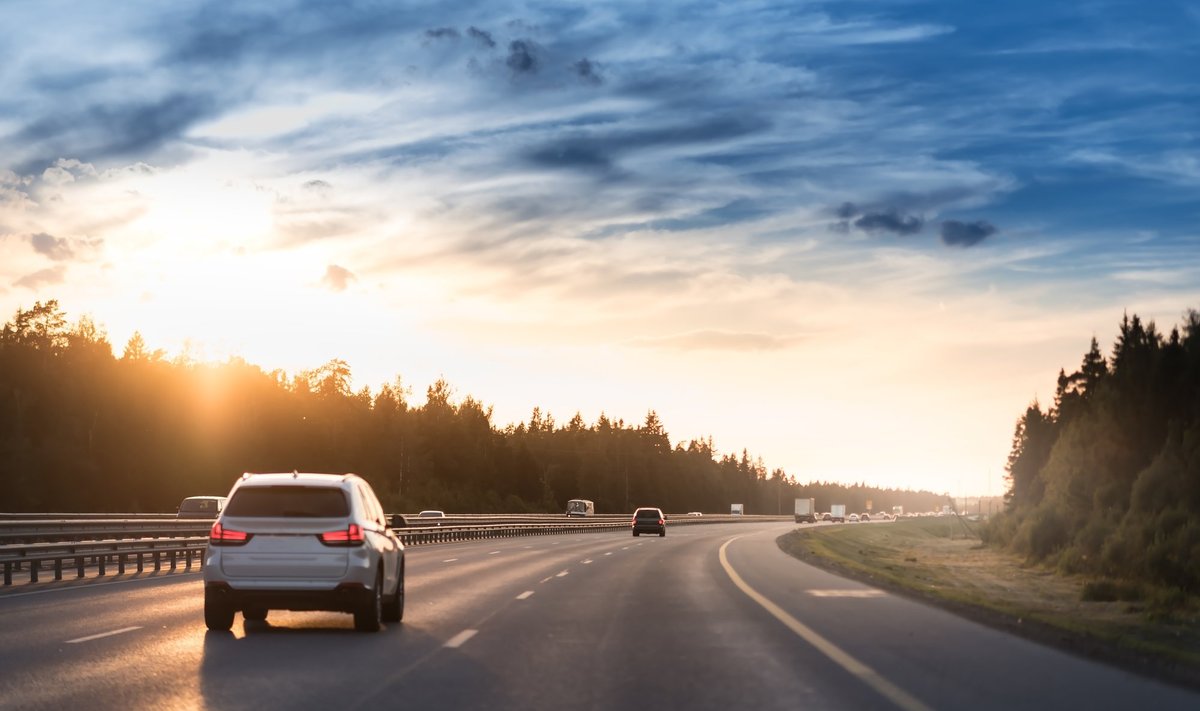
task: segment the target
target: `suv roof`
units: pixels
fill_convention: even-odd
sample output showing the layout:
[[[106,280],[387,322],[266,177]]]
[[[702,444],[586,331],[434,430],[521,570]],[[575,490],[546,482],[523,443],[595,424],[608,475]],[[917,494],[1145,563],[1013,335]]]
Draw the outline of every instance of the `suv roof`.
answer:
[[[288,473],[252,473],[246,472],[237,484],[242,487],[251,486],[276,486],[283,485],[340,487],[344,482],[361,479],[357,475],[350,473],[340,475],[334,474],[292,472]]]

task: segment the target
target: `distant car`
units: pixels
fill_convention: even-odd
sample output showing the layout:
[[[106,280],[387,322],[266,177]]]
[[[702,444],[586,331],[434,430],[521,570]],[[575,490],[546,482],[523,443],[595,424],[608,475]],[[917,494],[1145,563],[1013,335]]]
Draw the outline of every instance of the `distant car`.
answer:
[[[642,507],[635,511],[631,524],[633,536],[638,536],[642,533],[657,533],[660,537],[664,537],[666,532],[665,517],[660,508]]]
[[[694,512],[689,512],[688,511],[687,516],[696,517],[702,517],[704,513],[697,511],[692,511]]]
[[[185,498],[177,509],[177,517],[185,519],[217,519],[224,507],[228,497],[222,496],[195,496]]]
[[[446,516],[445,512],[440,510],[423,510],[418,513],[418,518],[445,518]]]
[[[820,520],[825,521],[832,521],[832,517],[831,513],[827,512],[822,514],[821,513]]]
[[[859,515],[859,520],[862,521],[868,522],[872,520],[872,516],[868,513],[863,513]]]
[[[238,610],[247,621],[264,621],[270,609],[335,611],[353,613],[355,629],[366,632],[379,631],[382,622],[400,622],[404,608],[404,548],[370,486],[357,475],[286,473],[243,475],[232,488],[227,505],[211,529],[203,567],[205,624],[210,630],[229,631]]]
[[[859,518],[858,514],[851,513],[848,517],[847,520],[850,522],[859,522]]]

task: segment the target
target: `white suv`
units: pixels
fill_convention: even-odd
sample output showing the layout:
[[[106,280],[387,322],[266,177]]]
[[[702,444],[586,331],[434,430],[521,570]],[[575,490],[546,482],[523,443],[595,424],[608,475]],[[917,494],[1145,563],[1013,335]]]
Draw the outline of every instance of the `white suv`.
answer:
[[[248,620],[264,620],[269,609],[339,611],[353,613],[356,630],[377,632],[382,621],[399,622],[404,612],[404,549],[367,481],[355,475],[295,473],[244,474],[231,489],[228,502],[211,530],[204,568],[206,626],[212,630],[229,630],[238,611]]]

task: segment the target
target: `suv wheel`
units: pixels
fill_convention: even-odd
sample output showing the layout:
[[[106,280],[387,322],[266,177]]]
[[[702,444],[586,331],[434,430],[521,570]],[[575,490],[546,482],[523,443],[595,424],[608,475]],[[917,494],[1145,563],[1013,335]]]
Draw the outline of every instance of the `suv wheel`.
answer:
[[[243,616],[246,621],[265,621],[267,617],[268,611],[266,608],[255,607],[257,608],[248,608],[243,611]]]
[[[228,604],[218,600],[214,594],[205,590],[204,615],[206,625],[209,630],[218,631],[229,631],[233,624],[235,612]]]
[[[356,630],[362,632],[376,632],[381,628],[382,606],[382,572],[378,572],[372,593],[368,599],[363,601],[359,609],[354,612],[354,622]]]
[[[404,569],[401,567],[395,593],[387,600],[383,602],[381,612],[383,621],[388,622],[399,622],[403,620],[405,598],[404,585]]]

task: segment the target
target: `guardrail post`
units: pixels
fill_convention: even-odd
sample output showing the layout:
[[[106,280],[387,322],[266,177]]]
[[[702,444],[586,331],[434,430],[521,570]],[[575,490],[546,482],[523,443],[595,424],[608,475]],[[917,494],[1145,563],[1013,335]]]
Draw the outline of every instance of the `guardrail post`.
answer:
[[[144,555],[140,551],[137,555],[137,563],[136,565],[138,573],[142,573],[144,569]]]
[[[63,567],[61,558],[57,558],[54,562],[54,578],[57,582],[62,580],[62,573]]]
[[[161,553],[157,550],[155,550],[154,555],[154,570],[156,573],[161,571]]]
[[[83,578],[85,574],[85,558],[81,556],[77,556],[75,560],[77,572],[77,578]]]
[[[12,562],[8,561],[5,561],[4,566],[4,583],[6,586],[12,584]]]
[[[185,570],[187,571],[191,571],[192,565],[192,551],[184,549],[186,550],[184,552],[186,561]]]
[[[30,582],[35,583],[39,582],[39,574],[40,561],[34,560],[30,560]]]
[[[177,567],[177,551],[174,549],[170,549],[169,554],[170,569],[173,573]]]
[[[126,571],[125,570],[126,556],[123,554],[117,556],[118,568],[118,575],[124,575]]]
[[[101,555],[97,557],[98,571],[98,576],[106,576],[106,571],[107,555]]]

